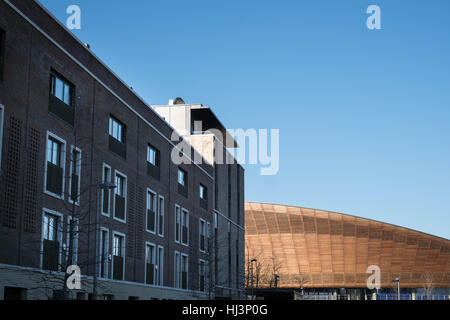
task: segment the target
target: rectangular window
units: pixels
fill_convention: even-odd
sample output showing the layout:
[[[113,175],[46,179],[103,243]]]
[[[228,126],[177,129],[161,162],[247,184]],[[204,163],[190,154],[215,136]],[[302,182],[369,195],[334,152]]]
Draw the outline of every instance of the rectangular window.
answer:
[[[182,238],[181,240],[182,244],[186,245],[186,247],[189,243],[189,213],[187,210],[183,209],[182,212],[182,226],[181,224],[182,235],[181,233]]]
[[[65,157],[65,142],[54,135],[48,132],[47,137],[47,150],[46,155],[47,161],[46,168],[45,191],[49,194],[57,197],[63,199],[64,197],[63,193],[64,191],[64,169],[65,165],[64,161]]]
[[[122,157],[122,158],[126,158],[126,143],[125,139],[126,135],[126,129],[125,125],[118,121],[118,120],[111,116],[109,120],[109,150]]]
[[[178,184],[183,185],[181,186],[185,186],[186,182],[186,172],[184,170],[180,169],[178,169]]]
[[[4,68],[5,54],[5,47],[6,49],[5,42],[6,34],[4,30],[0,29],[0,80],[3,81]]]
[[[206,221],[202,219],[200,219],[199,222],[199,248],[201,252],[205,252],[206,250]]]
[[[55,271],[59,271],[60,259],[61,246],[62,232],[61,228],[62,220],[62,215],[56,214],[57,213],[44,212],[43,216],[42,227],[42,269]]]
[[[151,233],[155,234],[156,232],[156,193],[155,193],[149,189],[147,189],[147,205],[146,226],[146,230]]]
[[[126,208],[127,186],[127,180],[126,176],[121,174],[116,171],[115,178],[115,183],[116,187],[115,189],[115,194],[114,219],[118,220],[122,222],[126,222]]]
[[[164,198],[163,196],[159,196],[158,213],[158,235],[162,237],[164,236]]]
[[[71,148],[70,170],[71,174],[70,176],[69,191],[70,197],[69,201],[79,204],[80,194],[80,190],[81,168],[81,150],[73,146]]]
[[[180,206],[176,205],[175,206],[175,242],[179,243],[180,242],[181,224],[181,210]]]
[[[147,174],[157,180],[161,179],[160,178],[160,156],[159,151],[152,146],[148,144],[147,153]]]
[[[155,245],[151,243],[147,243],[146,250],[146,283],[151,285],[155,284],[155,280],[156,262],[156,254]]]
[[[50,77],[50,89],[49,108],[49,112],[55,115],[72,126],[74,123],[74,110],[73,106],[74,86],[60,76],[53,72],[51,72]]]
[[[99,272],[99,276],[102,278],[108,278],[108,274],[109,250],[109,230],[104,228],[101,228],[100,237],[100,257]]]
[[[102,214],[109,217],[110,215],[110,198],[111,190],[109,189],[101,189],[101,193],[102,195],[101,199],[102,203]],[[104,163],[102,167],[102,181],[103,183],[107,183],[111,182],[111,167],[108,165]]]
[[[116,280],[124,280],[124,268],[125,248],[124,243],[125,245],[125,236],[121,234],[115,233],[113,233],[113,279]]]
[[[207,189],[204,185],[200,184],[199,187],[200,206],[201,207],[206,210],[208,209],[207,198]]]
[[[206,288],[206,282],[205,284],[206,276],[206,270],[205,261],[201,259],[199,261],[199,291],[200,291],[204,292]]]
[[[156,276],[157,281],[157,285],[162,286],[163,286],[163,274],[164,268],[163,270],[164,262],[164,249],[162,246],[158,246],[158,257],[157,274],[157,278]]]
[[[181,266],[180,253],[177,251],[175,251],[174,258],[174,287],[176,288],[180,288],[181,286]]]
[[[77,218],[73,219],[72,217],[68,217],[68,221],[67,226],[68,224],[67,235],[66,252],[67,264],[70,265],[75,265],[77,264],[78,252],[78,241],[79,221]]]
[[[188,256],[184,254],[182,254],[181,257],[181,289],[187,289],[188,287]]]

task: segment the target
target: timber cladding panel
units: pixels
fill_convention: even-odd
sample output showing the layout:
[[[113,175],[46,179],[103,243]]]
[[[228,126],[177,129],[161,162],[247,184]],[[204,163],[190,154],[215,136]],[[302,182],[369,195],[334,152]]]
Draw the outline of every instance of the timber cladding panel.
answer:
[[[245,235],[246,249],[246,260],[256,258],[261,270],[267,270],[274,265],[278,266],[276,272],[279,276],[279,287],[294,288],[302,286],[306,288],[365,288],[368,275],[366,271],[369,265],[378,265],[381,269],[382,288],[392,287],[392,279],[399,277],[403,287],[423,287],[427,276],[432,275],[434,287],[450,288],[450,241],[445,239],[405,228],[363,218],[327,211],[262,203],[246,202],[245,207],[246,231]],[[259,287],[269,286],[268,282],[260,281]],[[261,275],[262,280],[266,277]]]

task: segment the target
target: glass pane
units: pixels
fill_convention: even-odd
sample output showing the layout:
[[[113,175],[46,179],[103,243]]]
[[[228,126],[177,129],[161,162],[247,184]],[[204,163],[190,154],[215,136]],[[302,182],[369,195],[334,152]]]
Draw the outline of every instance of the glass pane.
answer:
[[[64,84],[63,83],[60,79],[56,77],[55,80],[55,84],[54,95],[59,99],[63,101],[63,88]]]
[[[71,103],[71,97],[70,90],[70,86],[66,84],[64,84],[64,97],[63,101],[68,105],[72,104]]]

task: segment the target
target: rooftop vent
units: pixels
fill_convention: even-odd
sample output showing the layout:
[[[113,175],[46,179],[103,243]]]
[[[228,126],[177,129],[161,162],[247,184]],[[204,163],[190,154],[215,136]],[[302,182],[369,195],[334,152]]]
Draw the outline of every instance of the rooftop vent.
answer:
[[[184,100],[182,98],[178,97],[177,97],[174,102],[174,104],[185,104]]]

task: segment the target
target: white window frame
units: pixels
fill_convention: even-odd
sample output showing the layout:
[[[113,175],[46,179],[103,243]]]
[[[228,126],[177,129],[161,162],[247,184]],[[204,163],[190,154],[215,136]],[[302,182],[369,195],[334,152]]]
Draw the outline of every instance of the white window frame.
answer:
[[[44,249],[43,245],[44,239],[44,217],[46,214],[53,215],[58,217],[57,234],[59,245],[58,269],[59,272],[61,268],[62,247],[63,243],[63,237],[62,239],[63,232],[64,220],[64,216],[62,213],[52,210],[45,208],[43,208],[42,213],[41,228],[41,232],[40,255],[40,269],[43,269],[43,261]]]
[[[99,242],[100,240],[99,247],[99,254],[100,254],[99,258],[100,262],[98,266],[98,274],[100,279],[109,279],[109,266],[111,253],[109,251],[109,238],[110,233],[108,228],[102,227],[100,227],[100,233]],[[102,277],[101,274],[101,264],[103,263],[105,267],[105,276],[107,277]],[[106,232],[106,240],[105,242],[106,250],[104,250],[102,238],[103,236],[103,232]],[[101,257],[101,256],[103,252],[104,251],[107,253],[106,258],[105,256],[102,262]]]
[[[158,196],[157,222],[158,236],[160,237],[164,237],[165,219],[165,201],[163,196],[161,195]],[[162,226],[160,226],[160,218],[162,215]],[[162,201],[162,209],[161,206],[161,199]]]
[[[206,253],[207,250],[206,249],[207,245],[206,244],[207,237],[206,226],[206,220],[199,218],[199,233],[198,238],[199,236],[199,251],[203,253]],[[202,223],[203,221],[204,231],[204,242],[205,240],[204,246],[205,250],[201,250],[201,243],[202,227]]]
[[[67,229],[66,244],[65,242],[67,254],[69,251],[70,233],[69,235],[70,229],[70,224],[73,219],[76,222],[73,242],[74,248],[73,254],[72,265],[77,265],[78,263],[78,252],[79,232],[79,219],[77,218],[72,218],[72,216],[68,216],[67,221]],[[67,263],[69,260],[69,256],[67,255],[66,257],[67,259]]]
[[[180,252],[175,250],[174,253],[174,287],[177,288],[181,288],[181,256]]]
[[[164,247],[160,245],[158,245],[157,252],[157,279],[156,284],[161,287],[164,286]],[[162,254],[160,254],[160,250],[162,250]]]
[[[158,150],[154,147],[150,145],[148,145],[147,148],[147,162],[151,164],[156,167],[158,167],[157,162],[158,164],[158,158],[157,160],[158,154]],[[154,157],[154,162],[152,162],[153,159],[149,156],[153,153],[150,152],[153,151]]]
[[[72,158],[73,152],[74,150],[78,152],[79,154],[79,162],[77,163],[79,168],[78,175],[78,187],[77,194],[78,198],[76,199],[79,200],[75,202],[75,205],[79,206],[80,204],[81,196],[80,192],[81,188],[81,171],[82,165],[81,167],[82,159],[82,150],[79,148],[72,145],[71,144],[70,159],[70,166],[69,183],[69,187],[68,202],[72,204],[73,204],[73,202],[71,198],[72,190],[72,179],[73,163]]]
[[[65,190],[65,181],[66,149],[66,141],[58,136],[49,131],[47,131],[46,136],[45,160],[44,169],[45,174],[44,177],[44,193],[50,196],[54,197],[58,199],[64,200]],[[61,143],[61,153],[60,157],[61,157],[60,161],[62,166],[63,171],[62,178],[62,194],[60,195],[54,194],[54,193],[47,190],[47,162],[49,161],[48,156],[47,147],[48,149],[48,142],[49,138],[51,138]]]
[[[181,231],[181,221],[182,209],[180,205],[175,204],[175,222],[174,226],[175,230],[174,237],[176,243],[181,243],[181,236],[182,238]],[[178,229],[178,235],[179,239],[177,240],[176,236],[177,234],[177,227]],[[178,221],[178,228],[177,225],[177,219]],[[178,217],[177,218],[177,214],[178,212]],[[178,208],[178,211],[177,210]]]
[[[199,186],[199,195],[200,199],[204,200],[208,200],[206,199],[207,195],[207,189],[204,185],[200,183]],[[202,188],[203,190],[203,195],[202,192]],[[205,194],[206,192],[206,196],[205,198]]]
[[[158,196],[156,192],[149,188],[147,188],[146,199],[146,208],[145,217],[146,215],[145,222],[146,220],[145,228],[146,232],[156,235],[156,234],[158,227],[158,219],[157,221],[158,215]],[[151,230],[147,228],[148,226],[148,210],[150,210],[150,205],[149,194],[150,192],[153,196],[153,208],[155,209],[154,222],[155,230]]]
[[[113,195],[114,193],[113,205],[114,209],[113,210],[113,219],[115,220],[126,224],[127,220],[127,198],[128,184],[128,180],[127,175],[124,174],[116,169],[115,171],[114,169],[114,182],[115,184],[117,174],[118,175],[125,179],[123,190],[124,189],[123,194],[124,192],[124,219],[117,218],[115,215],[115,197],[116,195],[115,190],[117,190],[118,186],[115,186],[117,187],[112,190],[114,190]]]
[[[1,104],[0,105],[0,167],[1,169],[2,157],[3,139],[4,122],[5,114],[5,106]]]
[[[109,199],[108,207],[108,211],[107,213],[103,211],[103,202],[105,189],[101,189],[101,200],[100,198],[101,213],[103,216],[110,217],[111,215],[111,208],[112,210],[111,201],[111,188],[110,190],[109,188],[105,191],[109,193],[108,201]],[[112,168],[108,164],[104,163],[102,165],[102,183],[106,182],[112,182]],[[109,171],[109,176],[105,178],[105,169],[106,167]]]
[[[206,233],[207,231],[206,246],[206,253],[210,254],[209,253],[210,250],[209,250],[211,235],[211,224],[208,220],[207,222],[207,226],[206,229],[207,227]]]
[[[125,280],[125,276],[126,270],[125,271],[126,265],[126,251],[125,253],[126,247],[126,235],[123,233],[117,231],[113,231],[112,234],[112,244],[111,249],[112,259],[114,255],[114,238],[116,235],[122,237],[123,240],[122,243],[123,271],[122,280],[115,280],[118,281],[123,281]],[[111,275],[114,275],[114,263],[111,263]]]
[[[187,217],[186,221],[187,227],[187,243],[184,243],[182,233],[180,235],[180,243],[183,245],[188,247],[190,242],[190,217],[189,210],[182,208],[181,213],[181,226],[180,228],[181,232],[182,232],[184,224],[183,225],[184,218],[183,220],[184,214],[185,213],[187,213]]]
[[[153,247],[154,251],[154,255],[152,261],[154,266],[153,281],[153,285],[156,285],[156,272],[155,272],[157,268],[157,248],[155,244],[151,242],[146,241],[145,244],[145,259],[144,278],[144,282],[147,286],[151,284],[147,284],[146,280],[147,278],[147,270],[146,266],[148,258],[148,247]]]
[[[125,137],[124,138],[125,130],[125,125],[119,121],[119,120],[114,117],[110,115],[109,120],[109,129],[108,131],[110,136],[122,143],[124,143]],[[114,124],[111,122],[115,122],[117,125],[117,132],[115,132],[114,128]],[[118,135],[117,137],[115,136]],[[120,127],[120,131],[119,129]]]

